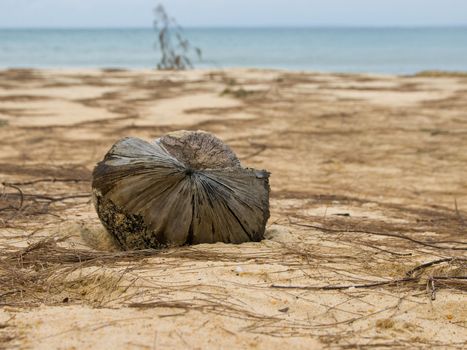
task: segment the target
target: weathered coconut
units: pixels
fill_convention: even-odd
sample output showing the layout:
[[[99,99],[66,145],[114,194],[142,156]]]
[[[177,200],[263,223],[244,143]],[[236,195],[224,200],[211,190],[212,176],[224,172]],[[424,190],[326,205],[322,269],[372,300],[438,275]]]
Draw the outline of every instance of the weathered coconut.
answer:
[[[242,168],[238,159],[231,149],[215,136],[205,132],[178,131],[150,142],[131,137],[122,139],[114,145],[94,170],[92,183],[94,204],[101,222],[122,249],[138,249],[214,242],[239,243],[250,241],[260,241],[263,237],[267,220],[269,216],[269,175],[267,171]]]

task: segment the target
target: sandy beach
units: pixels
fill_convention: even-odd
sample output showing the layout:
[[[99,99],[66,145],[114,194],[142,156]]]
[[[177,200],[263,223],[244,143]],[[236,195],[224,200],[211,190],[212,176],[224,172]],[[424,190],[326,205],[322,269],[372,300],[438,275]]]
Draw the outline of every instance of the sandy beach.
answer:
[[[0,235],[0,349],[270,349],[463,348],[467,340],[467,255],[467,74],[430,72],[407,76],[356,74],[331,74],[251,69],[201,70],[170,72],[147,70],[40,70],[12,69],[0,71]],[[244,166],[271,171],[271,212],[265,240],[258,243],[201,245],[135,254],[98,251],[82,238],[100,235],[102,229],[90,199],[91,170],[117,140],[128,135],[150,140],[178,129],[211,131],[234,149]]]

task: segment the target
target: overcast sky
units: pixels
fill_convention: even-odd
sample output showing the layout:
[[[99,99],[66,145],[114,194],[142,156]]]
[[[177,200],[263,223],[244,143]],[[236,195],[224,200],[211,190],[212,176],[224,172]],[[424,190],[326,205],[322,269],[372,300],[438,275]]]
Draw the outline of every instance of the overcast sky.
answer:
[[[166,9],[185,27],[196,26],[328,26],[332,25],[351,26],[412,26],[467,25],[467,0],[165,0]],[[149,0],[0,0],[0,27],[150,27],[153,15],[152,10],[158,2]]]

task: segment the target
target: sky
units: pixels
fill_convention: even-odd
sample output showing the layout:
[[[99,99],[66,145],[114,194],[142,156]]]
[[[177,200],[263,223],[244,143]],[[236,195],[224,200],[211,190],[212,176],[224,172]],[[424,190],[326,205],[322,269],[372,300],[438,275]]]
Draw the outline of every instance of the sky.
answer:
[[[164,4],[168,12],[184,27],[204,27],[233,26],[248,27],[281,26],[440,26],[467,26],[467,0],[167,0],[163,1],[149,0],[0,0],[0,27],[150,27],[153,19],[152,10],[159,1]]]

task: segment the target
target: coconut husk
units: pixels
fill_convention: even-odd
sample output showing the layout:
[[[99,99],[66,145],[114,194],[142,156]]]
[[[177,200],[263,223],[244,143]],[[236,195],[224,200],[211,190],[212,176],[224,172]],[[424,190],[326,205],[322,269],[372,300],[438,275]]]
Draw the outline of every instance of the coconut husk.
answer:
[[[139,249],[215,242],[236,243],[251,241],[259,241],[263,238],[266,224],[269,214],[269,175],[268,171],[243,168],[233,151],[219,139],[208,133],[200,131],[181,131],[167,135],[150,142],[132,137],[125,138],[117,142],[95,168],[92,183],[95,208],[104,227],[122,249]]]

